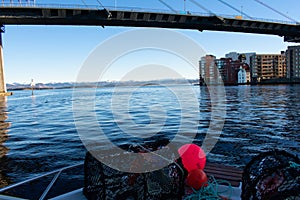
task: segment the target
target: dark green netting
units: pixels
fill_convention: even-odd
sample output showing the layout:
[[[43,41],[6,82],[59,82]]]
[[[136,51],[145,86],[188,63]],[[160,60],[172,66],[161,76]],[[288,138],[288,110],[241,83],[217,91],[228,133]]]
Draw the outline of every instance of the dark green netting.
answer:
[[[164,199],[169,200],[174,199],[182,199],[184,192],[184,179],[185,173],[180,159],[175,162],[170,164],[162,169],[146,173],[127,173],[116,170],[100,162],[96,159],[88,152],[85,159],[85,172],[84,195],[90,200],[102,200],[106,199],[121,200],[153,200]]]
[[[293,200],[295,199],[300,200],[300,168],[299,166],[300,162],[299,158],[285,151],[278,150],[275,150],[263,153],[262,153],[255,157],[249,162],[245,168],[243,173],[242,186],[242,199],[245,200]]]

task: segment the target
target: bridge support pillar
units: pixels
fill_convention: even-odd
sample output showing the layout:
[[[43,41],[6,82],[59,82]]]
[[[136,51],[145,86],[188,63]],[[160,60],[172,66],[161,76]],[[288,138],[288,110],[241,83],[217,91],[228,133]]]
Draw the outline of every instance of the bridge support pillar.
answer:
[[[0,96],[8,96],[12,95],[12,92],[7,92],[6,87],[6,85],[4,75],[4,63],[3,50],[2,37],[2,33],[4,33],[4,27],[0,25]]]

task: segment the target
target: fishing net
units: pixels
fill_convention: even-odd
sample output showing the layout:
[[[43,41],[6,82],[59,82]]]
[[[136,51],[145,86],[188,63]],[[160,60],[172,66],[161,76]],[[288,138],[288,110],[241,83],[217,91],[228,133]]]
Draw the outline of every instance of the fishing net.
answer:
[[[198,190],[191,188],[193,192],[191,194],[187,194],[184,199],[185,200],[228,200],[232,198],[232,195],[233,189],[230,183],[231,182],[229,182],[225,180],[216,180],[214,176],[209,176],[208,183],[207,181],[207,186],[203,187],[202,187]],[[221,188],[221,185],[226,186],[226,187]]]
[[[242,184],[242,199],[247,200],[296,200],[294,199],[300,200],[300,162],[299,158],[285,151],[278,150],[275,150],[263,153],[262,153],[255,157],[249,162],[245,168],[243,173]]]
[[[115,200],[129,200],[133,199],[138,200],[153,200],[164,199],[169,200],[174,199],[182,199],[184,191],[184,176],[185,172],[183,169],[182,164],[180,159],[176,160],[176,162],[170,164],[162,169],[146,173],[129,173],[116,170],[100,162],[91,155],[91,153],[87,152],[84,167],[85,174],[84,193],[87,199],[92,200],[114,199]]]

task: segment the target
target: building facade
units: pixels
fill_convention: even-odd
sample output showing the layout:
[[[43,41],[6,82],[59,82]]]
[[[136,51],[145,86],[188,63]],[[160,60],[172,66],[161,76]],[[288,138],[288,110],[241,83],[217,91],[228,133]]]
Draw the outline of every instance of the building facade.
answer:
[[[205,85],[212,84],[222,84],[223,82],[218,68],[216,64],[216,57],[213,55],[207,55],[203,57],[202,57],[200,61],[199,62],[199,83],[200,85],[207,84]]]
[[[238,84],[249,84],[251,80],[250,77],[250,70],[246,70],[246,68],[241,66],[240,67],[240,68],[238,72]]]
[[[213,84],[217,84],[224,83],[225,85],[248,84],[253,84],[261,82],[270,83],[280,83],[287,82],[288,80],[300,82],[300,45],[298,46],[289,46],[286,52],[282,51],[278,54],[265,54],[247,53],[241,54],[243,53],[232,52],[228,53],[225,58],[218,59],[213,55],[207,55],[201,58],[199,62],[199,76],[200,84],[206,83]]]
[[[288,46],[286,53],[286,58],[287,74],[287,78],[291,80],[291,81],[296,80],[298,80],[299,82],[300,76],[300,46]]]
[[[252,69],[251,64],[251,58],[253,55],[254,57],[256,53],[255,52],[243,53],[234,52],[230,52],[225,55],[226,58],[232,58],[232,60],[239,60],[239,58],[241,55],[245,56],[245,61],[244,61],[250,68],[250,80],[246,81],[249,82],[255,82],[257,75],[257,70],[254,65]]]
[[[257,80],[257,82],[260,82],[264,80],[283,78],[287,77],[286,76],[286,57],[284,52],[281,52],[281,54],[256,54],[252,56],[251,57],[250,62],[250,66],[252,70],[255,69],[256,73],[257,76],[253,76],[253,70],[252,73],[252,78]]]
[[[233,60],[238,60],[240,55],[245,55],[246,61],[245,59],[245,63],[247,63],[250,67],[250,62],[251,56],[255,55],[256,54],[255,52],[243,53],[233,52],[232,52],[225,54],[226,59],[227,58],[231,58]]]
[[[249,65],[246,63],[239,60],[234,60],[231,58],[219,58],[221,59],[216,59],[216,63],[219,70],[221,76],[225,85],[235,85],[240,83],[239,79],[239,75],[240,67],[243,71],[245,76],[243,77],[244,81],[241,83],[250,83],[250,74]]]
[[[219,70],[220,76],[221,76],[224,83],[225,84],[226,84],[231,81],[230,78],[229,76],[228,78],[228,67],[232,61],[232,59],[230,58],[219,58],[221,59],[216,59],[216,63],[217,67]]]

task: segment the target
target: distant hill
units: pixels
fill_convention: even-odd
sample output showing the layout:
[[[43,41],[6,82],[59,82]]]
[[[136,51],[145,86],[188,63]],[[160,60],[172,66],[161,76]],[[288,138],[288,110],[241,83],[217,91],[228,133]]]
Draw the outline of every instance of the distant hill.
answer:
[[[73,87],[73,83],[67,82],[63,83],[36,83],[34,87],[34,89],[54,89],[67,88],[71,88]],[[12,84],[6,84],[7,90],[22,90],[31,89],[31,85],[29,84],[14,83]]]
[[[198,84],[198,80],[194,79],[189,80],[183,79],[166,79],[164,80],[140,81],[131,81],[117,82],[119,81],[111,82],[88,82],[76,83],[72,82],[52,83],[36,83],[34,87],[35,90],[46,89],[61,89],[79,87],[92,87],[90,88],[99,87],[105,87],[126,86],[150,86],[166,84],[186,84],[187,80],[190,84]],[[31,85],[29,84],[13,83],[11,84],[6,84],[7,90],[27,90],[31,89]]]

